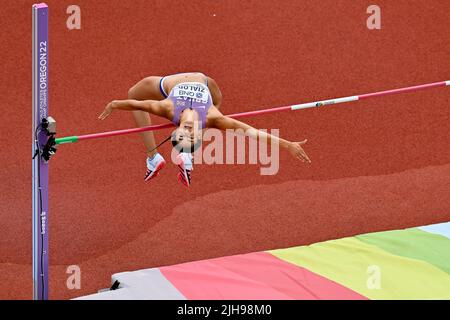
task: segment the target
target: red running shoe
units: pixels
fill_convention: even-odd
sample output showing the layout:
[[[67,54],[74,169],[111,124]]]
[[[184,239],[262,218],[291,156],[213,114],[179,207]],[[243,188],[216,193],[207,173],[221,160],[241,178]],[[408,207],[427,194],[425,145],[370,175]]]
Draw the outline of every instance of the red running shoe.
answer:
[[[148,181],[155,177],[159,175],[159,171],[163,168],[166,163],[163,157],[158,153],[156,153],[152,158],[148,157],[146,162],[147,164],[147,171],[145,176],[144,181]]]
[[[193,158],[191,154],[189,153],[180,153],[177,157],[177,165],[179,169],[179,171],[177,175],[178,179],[185,187],[189,187],[191,183],[191,171],[193,171],[193,164],[192,162]]]

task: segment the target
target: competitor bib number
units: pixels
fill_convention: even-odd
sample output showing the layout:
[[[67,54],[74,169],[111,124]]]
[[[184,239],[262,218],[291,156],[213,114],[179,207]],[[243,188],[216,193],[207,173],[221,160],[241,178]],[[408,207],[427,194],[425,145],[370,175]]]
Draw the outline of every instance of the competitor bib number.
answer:
[[[185,84],[187,85],[179,85],[174,88],[174,96],[177,98],[189,98],[197,100],[199,102],[207,104],[209,96],[208,90],[205,87],[197,85],[191,85]]]

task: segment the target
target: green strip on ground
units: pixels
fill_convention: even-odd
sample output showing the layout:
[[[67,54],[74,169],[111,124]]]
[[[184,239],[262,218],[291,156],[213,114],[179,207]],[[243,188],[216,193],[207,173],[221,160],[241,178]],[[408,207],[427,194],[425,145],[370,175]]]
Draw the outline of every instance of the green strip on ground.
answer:
[[[366,243],[374,245],[384,250],[393,254],[409,258],[426,261],[431,264],[444,271],[450,275],[450,239],[440,235],[426,232],[416,228],[411,229],[372,233],[356,236],[356,238]]]
[[[395,255],[373,245],[365,243],[355,238],[345,238],[337,240],[329,241],[306,246],[269,251],[273,255],[285,261],[305,268],[328,279],[347,287],[371,299],[450,299],[450,276],[440,269],[426,262]]]

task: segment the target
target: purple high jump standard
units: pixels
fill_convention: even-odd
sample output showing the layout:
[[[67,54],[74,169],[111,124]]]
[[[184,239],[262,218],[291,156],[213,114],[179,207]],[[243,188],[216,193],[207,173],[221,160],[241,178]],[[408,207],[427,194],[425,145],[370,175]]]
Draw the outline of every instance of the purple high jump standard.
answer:
[[[33,299],[38,300],[48,300],[48,228],[49,224],[48,213],[48,180],[49,164],[39,155],[33,158],[32,167],[32,245],[33,291]],[[47,139],[47,135],[39,129],[43,118],[47,118],[48,114],[48,100],[49,96],[48,83],[48,6],[44,3],[32,5],[32,21],[33,25],[32,30],[33,34],[32,39],[32,137],[32,155],[34,156],[38,150],[44,146]]]

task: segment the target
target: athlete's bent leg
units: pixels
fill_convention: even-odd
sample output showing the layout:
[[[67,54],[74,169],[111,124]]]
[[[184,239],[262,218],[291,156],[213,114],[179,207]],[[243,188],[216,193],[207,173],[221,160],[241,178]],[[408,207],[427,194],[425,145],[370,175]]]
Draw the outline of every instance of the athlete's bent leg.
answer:
[[[128,99],[143,100],[161,100],[164,98],[159,91],[159,81],[162,77],[152,76],[143,79],[137,83],[129,90],[128,95]],[[157,153],[155,140],[153,132],[149,131],[140,133],[147,151],[148,157],[151,157]],[[151,119],[149,113],[143,111],[137,110],[139,111],[132,111],[133,118],[137,127],[143,127],[151,125]]]

